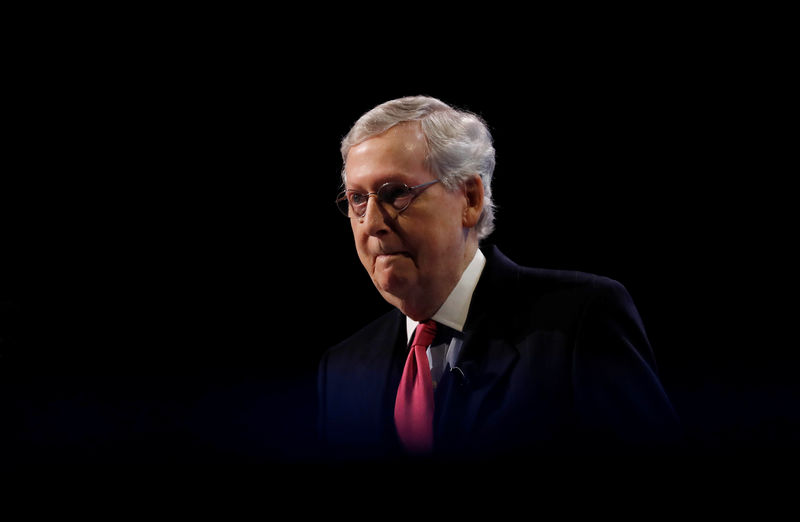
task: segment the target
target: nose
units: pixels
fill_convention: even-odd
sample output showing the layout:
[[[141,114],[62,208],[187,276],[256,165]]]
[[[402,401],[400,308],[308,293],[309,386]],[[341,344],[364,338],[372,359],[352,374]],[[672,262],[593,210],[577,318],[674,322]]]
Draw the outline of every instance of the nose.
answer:
[[[370,193],[365,214],[359,220],[359,224],[365,227],[366,233],[372,236],[379,236],[384,235],[389,232],[388,220],[391,219],[386,210],[376,195]]]

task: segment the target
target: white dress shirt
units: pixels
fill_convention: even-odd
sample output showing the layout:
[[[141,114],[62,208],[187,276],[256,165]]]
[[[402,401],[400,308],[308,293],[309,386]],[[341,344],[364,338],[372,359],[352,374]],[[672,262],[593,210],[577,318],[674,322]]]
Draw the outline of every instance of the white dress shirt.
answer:
[[[428,347],[427,353],[435,386],[445,371],[456,366],[463,341],[461,334],[467,318],[473,294],[486,262],[485,257],[478,248],[475,255],[463,273],[460,279],[443,304],[431,319],[442,325],[448,327],[450,336],[445,335],[443,342],[439,343],[441,332],[437,332],[437,338],[432,345]],[[406,316],[407,334],[407,342],[410,343],[418,322]]]

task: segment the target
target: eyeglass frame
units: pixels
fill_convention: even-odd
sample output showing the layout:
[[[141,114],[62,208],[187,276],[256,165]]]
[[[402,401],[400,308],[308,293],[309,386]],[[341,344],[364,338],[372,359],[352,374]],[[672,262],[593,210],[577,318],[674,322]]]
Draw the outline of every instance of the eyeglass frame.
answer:
[[[353,208],[349,198],[347,197],[348,193],[353,192],[360,194],[367,197],[367,205],[370,196],[374,196],[381,202],[388,204],[397,211],[398,215],[407,209],[416,198],[422,192],[421,190],[442,180],[438,179],[410,187],[405,183],[389,181],[380,186],[376,192],[369,192],[365,193],[352,189],[347,189],[339,193],[335,201],[337,207],[343,215],[351,219],[361,219],[366,215],[367,207],[365,204],[364,213],[360,215],[349,216],[349,211]],[[395,208],[392,202],[381,199],[379,192],[388,185],[401,185],[411,192],[411,197],[406,205],[400,209]],[[347,201],[348,212],[346,215],[338,203],[343,200]]]

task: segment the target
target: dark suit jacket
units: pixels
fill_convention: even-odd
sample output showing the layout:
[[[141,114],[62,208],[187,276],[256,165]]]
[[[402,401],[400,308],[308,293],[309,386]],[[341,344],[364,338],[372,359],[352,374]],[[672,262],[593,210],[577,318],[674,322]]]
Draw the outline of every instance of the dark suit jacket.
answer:
[[[679,431],[677,418],[658,378],[652,350],[636,308],[624,287],[611,279],[579,272],[536,269],[517,266],[494,247],[487,251],[487,262],[475,291],[464,330],[464,340],[457,369],[443,375],[435,392],[434,444],[437,455],[469,456],[605,452],[609,450],[649,450],[674,444]],[[404,314],[394,309],[324,354],[319,367],[319,426],[323,444],[333,457],[379,457],[400,454],[393,422],[394,400],[408,350]]]

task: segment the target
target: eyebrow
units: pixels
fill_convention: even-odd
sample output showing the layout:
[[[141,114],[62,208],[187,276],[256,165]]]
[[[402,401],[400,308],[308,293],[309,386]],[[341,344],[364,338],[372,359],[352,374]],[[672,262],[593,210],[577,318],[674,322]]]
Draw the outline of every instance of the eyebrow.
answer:
[[[349,191],[362,192],[364,193],[369,192],[374,192],[382,186],[387,183],[392,182],[396,182],[403,183],[408,185],[410,180],[403,179],[399,179],[402,175],[398,173],[394,173],[383,176],[379,178],[377,183],[374,187],[374,190],[368,190],[364,191],[360,189],[350,188],[345,185],[345,190]]]

